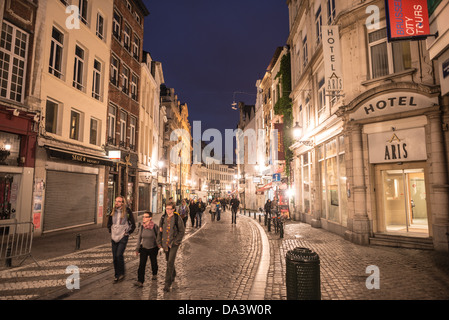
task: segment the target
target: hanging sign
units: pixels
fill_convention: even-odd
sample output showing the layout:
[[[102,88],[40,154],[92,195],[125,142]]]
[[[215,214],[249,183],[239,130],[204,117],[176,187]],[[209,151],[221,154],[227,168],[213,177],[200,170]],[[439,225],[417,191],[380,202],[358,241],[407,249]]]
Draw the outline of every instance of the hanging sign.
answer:
[[[323,48],[323,52],[325,72],[325,85],[326,91],[333,92],[337,92],[343,90],[343,77],[341,59],[341,52],[339,30],[339,26],[322,26]]]
[[[396,40],[415,39],[423,39],[430,35],[429,17],[428,12],[427,0],[385,0],[385,3],[387,22],[388,37],[390,41]]]

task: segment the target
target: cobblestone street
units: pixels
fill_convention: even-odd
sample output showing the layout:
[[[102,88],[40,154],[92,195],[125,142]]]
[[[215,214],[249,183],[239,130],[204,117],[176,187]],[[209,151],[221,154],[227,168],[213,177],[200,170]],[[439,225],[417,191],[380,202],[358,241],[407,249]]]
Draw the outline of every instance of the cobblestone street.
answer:
[[[223,213],[221,221],[211,221],[208,213],[201,229],[192,228],[188,221],[186,235],[176,260],[177,276],[170,292],[164,292],[165,258],[163,254],[158,255],[159,271],[157,280],[151,280],[151,268],[149,262],[143,289],[133,286],[137,276],[138,258],[134,255],[135,239],[129,241],[126,252],[126,277],[121,283],[113,284],[112,256],[108,239],[99,246],[44,260],[38,259],[39,267],[30,260],[24,266],[0,271],[0,299],[28,299],[105,300],[253,300],[286,300],[285,267],[286,252],[297,247],[304,247],[316,252],[320,258],[321,284],[321,300],[449,300],[449,260],[446,254],[433,251],[373,246],[357,246],[336,235],[322,229],[313,228],[308,224],[291,221],[287,223],[283,240],[272,231],[267,233],[267,227],[256,218],[240,215],[236,225],[230,223],[230,211]],[[70,275],[64,271],[69,264],[80,267],[80,290],[68,290],[65,286],[65,279]],[[368,266],[378,266],[380,273],[380,288],[368,290],[365,283],[370,273],[365,272]],[[262,288],[264,293],[260,296],[251,296],[251,292],[256,286],[254,280],[261,275],[265,278]],[[72,243],[53,242],[53,247],[72,247]],[[100,240],[108,236],[102,228],[96,231]],[[268,238],[268,249],[263,246],[263,236]],[[269,262],[260,259],[268,250]],[[267,264],[267,273],[260,272],[262,264]],[[36,246],[36,257],[42,255]],[[44,250],[52,250],[46,246]]]

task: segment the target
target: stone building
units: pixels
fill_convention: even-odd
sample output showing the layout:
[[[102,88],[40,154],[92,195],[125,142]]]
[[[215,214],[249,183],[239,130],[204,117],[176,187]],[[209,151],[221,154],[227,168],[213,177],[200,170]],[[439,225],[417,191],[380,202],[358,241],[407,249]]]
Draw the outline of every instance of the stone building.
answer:
[[[292,148],[295,155],[294,165],[297,212],[303,220],[315,227],[321,227],[339,234],[348,240],[360,244],[376,244],[422,248],[448,251],[449,204],[447,163],[447,99],[442,98],[435,77],[435,72],[424,40],[413,41],[407,40],[388,42],[384,1],[347,1],[321,0],[309,1],[289,0],[290,32],[288,43],[291,49],[293,110],[295,119],[302,131]],[[379,25],[374,28],[368,27],[366,10],[369,5],[378,6],[380,15]]]

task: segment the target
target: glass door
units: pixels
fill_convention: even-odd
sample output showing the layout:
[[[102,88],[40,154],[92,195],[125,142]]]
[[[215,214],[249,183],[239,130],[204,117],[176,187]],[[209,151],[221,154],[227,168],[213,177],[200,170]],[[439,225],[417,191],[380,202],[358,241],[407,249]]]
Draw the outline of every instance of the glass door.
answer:
[[[407,169],[403,170],[382,170],[383,197],[385,217],[385,227],[387,232],[400,233],[418,233],[424,235],[428,235],[428,223],[425,180],[424,169]]]

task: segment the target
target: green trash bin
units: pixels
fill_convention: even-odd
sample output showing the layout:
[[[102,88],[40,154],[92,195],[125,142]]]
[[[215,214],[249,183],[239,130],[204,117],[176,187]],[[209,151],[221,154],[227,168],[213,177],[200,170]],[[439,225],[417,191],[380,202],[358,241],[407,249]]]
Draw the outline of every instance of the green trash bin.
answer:
[[[321,300],[320,275],[320,262],[318,254],[306,248],[298,247],[287,252],[286,257],[286,278],[287,300]]]

